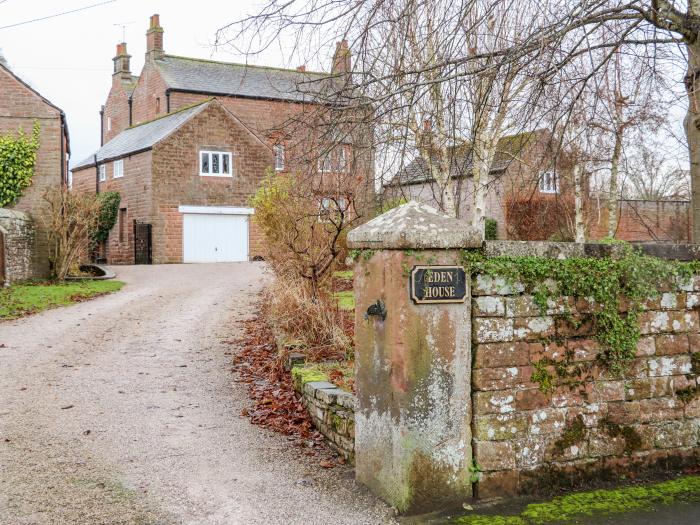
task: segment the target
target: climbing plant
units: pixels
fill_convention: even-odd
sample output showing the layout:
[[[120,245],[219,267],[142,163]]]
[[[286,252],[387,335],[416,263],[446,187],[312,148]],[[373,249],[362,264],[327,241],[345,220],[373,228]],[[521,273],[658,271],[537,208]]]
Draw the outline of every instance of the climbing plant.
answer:
[[[638,317],[647,298],[659,294],[652,283],[686,281],[700,269],[697,262],[684,263],[647,256],[629,245],[621,245],[619,256],[598,258],[571,258],[563,260],[530,256],[514,257],[510,256],[486,257],[479,251],[463,251],[463,260],[465,267],[472,275],[485,274],[505,279],[509,283],[521,282],[533,295],[534,300],[542,311],[546,311],[548,301],[556,296],[570,296],[587,299],[591,304],[590,315],[594,325],[595,335],[601,347],[600,360],[614,375],[623,376],[634,356],[640,335]],[[545,382],[551,379],[543,365],[537,372]]]
[[[23,190],[30,186],[34,172],[39,141],[40,124],[35,120],[32,133],[29,137],[21,129],[15,137],[11,134],[0,135],[0,207],[8,206],[14,204],[22,194]]]
[[[92,235],[93,245],[107,240],[109,233],[116,223],[118,215],[119,206],[121,199],[119,192],[101,192],[97,197],[99,204],[99,215],[96,229]]]

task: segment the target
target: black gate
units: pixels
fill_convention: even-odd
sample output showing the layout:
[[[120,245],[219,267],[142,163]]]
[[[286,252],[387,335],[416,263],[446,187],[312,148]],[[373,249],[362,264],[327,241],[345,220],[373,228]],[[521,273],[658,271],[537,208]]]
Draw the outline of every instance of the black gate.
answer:
[[[134,238],[135,264],[152,264],[152,225],[134,220]]]

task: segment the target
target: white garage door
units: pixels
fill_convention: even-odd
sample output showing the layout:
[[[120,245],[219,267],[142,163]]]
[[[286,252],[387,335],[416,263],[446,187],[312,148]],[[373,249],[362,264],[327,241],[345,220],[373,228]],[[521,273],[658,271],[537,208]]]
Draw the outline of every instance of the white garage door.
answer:
[[[225,208],[212,208],[213,213],[206,213],[206,208],[198,207],[197,213],[183,213],[183,262],[189,263],[248,261],[248,214],[236,214]],[[224,209],[225,213],[218,213],[215,211]]]

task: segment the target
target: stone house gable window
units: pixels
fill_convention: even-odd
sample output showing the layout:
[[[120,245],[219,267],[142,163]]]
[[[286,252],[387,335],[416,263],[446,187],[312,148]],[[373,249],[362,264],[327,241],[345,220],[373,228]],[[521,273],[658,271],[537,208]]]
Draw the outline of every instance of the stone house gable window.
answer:
[[[100,166],[99,164],[99,181],[101,182],[105,182],[106,180],[106,166],[105,164],[101,164]]]
[[[285,146],[281,144],[277,144],[273,147],[275,159],[275,171],[283,171],[285,168]]]
[[[329,222],[338,216],[341,211],[344,213],[348,211],[348,203],[346,197],[325,197],[320,199],[319,206],[319,222]]]
[[[231,177],[233,176],[232,169],[232,154],[229,152],[201,150],[200,153],[200,176]]]
[[[341,145],[329,152],[318,160],[318,172],[330,172],[343,173],[347,171],[348,167],[348,151],[346,146]]]
[[[552,171],[549,171],[540,173],[539,178],[539,189],[540,193],[555,194],[559,193],[559,175]]]
[[[124,173],[124,166],[123,159],[120,159],[113,162],[113,177],[114,179],[123,177]]]

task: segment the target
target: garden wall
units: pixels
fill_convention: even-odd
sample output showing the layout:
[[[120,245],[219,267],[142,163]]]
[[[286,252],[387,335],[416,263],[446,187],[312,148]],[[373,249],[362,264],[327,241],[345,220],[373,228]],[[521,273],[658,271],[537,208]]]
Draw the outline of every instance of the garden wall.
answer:
[[[295,390],[302,396],[302,402],[312,418],[314,425],[327,439],[332,448],[350,462],[354,462],[354,453],[355,421],[354,415],[355,403],[355,396],[324,380],[315,381],[305,373],[304,369],[299,367],[291,370],[294,380]]]
[[[481,498],[546,491],[561,485],[569,487],[593,481],[618,478],[622,474],[642,475],[654,470],[671,470],[686,465],[698,465],[700,454],[700,399],[697,394],[700,369],[700,277],[683,285],[663,286],[649,281],[649,289],[659,288],[659,295],[644,301],[639,316],[640,335],[634,360],[623,377],[616,377],[600,363],[600,347],[595,337],[592,313],[598,306],[587,299],[550,295],[544,313],[521,283],[510,284],[486,275],[477,275],[472,283],[473,355],[472,395],[473,413],[472,423],[474,455],[484,473],[480,486]]]
[[[0,262],[0,272],[4,269],[4,274],[0,273],[0,283],[10,284],[14,282],[25,280],[34,277],[32,262],[35,233],[33,223],[27,214],[14,210],[0,208],[0,241],[5,244],[0,248],[0,257],[4,256],[4,260]]]

